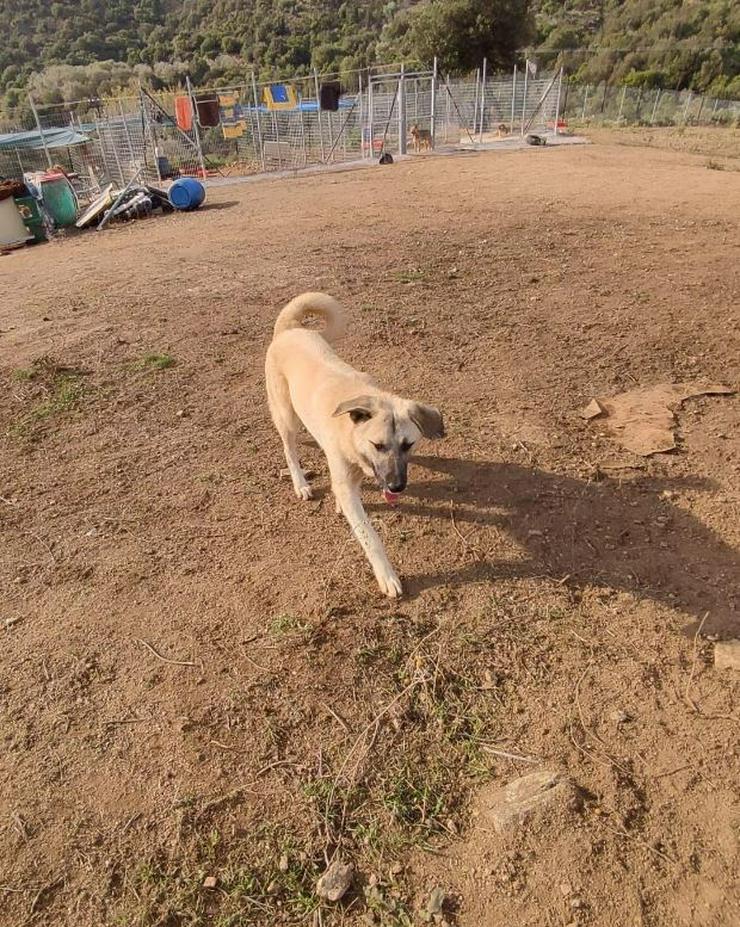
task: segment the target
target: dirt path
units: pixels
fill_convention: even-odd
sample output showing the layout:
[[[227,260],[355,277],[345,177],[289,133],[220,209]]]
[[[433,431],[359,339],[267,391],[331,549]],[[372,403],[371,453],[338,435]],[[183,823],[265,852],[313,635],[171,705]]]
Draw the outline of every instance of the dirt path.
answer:
[[[740,398],[691,399],[679,415],[680,450],[647,461],[630,456],[576,413],[589,399],[643,384],[694,379],[740,385],[738,173],[709,170],[702,155],[597,145],[428,159],[365,171],[218,189],[201,212],[142,222],[0,257],[0,534],[0,694],[0,923],[11,925],[217,925],[319,923],[413,924],[431,888],[446,889],[445,917],[465,925],[728,925],[740,920],[737,898],[738,675],[713,669],[709,635],[739,636],[740,536]],[[441,405],[450,437],[421,451],[399,510],[381,509],[369,487],[366,500],[409,593],[398,605],[379,599],[367,565],[332,510],[321,454],[306,444],[303,463],[316,471],[317,501],[300,506],[278,474],[283,464],[263,399],[262,363],[273,320],[282,303],[307,288],[337,295],[353,313],[342,355],[402,393]],[[485,783],[503,783],[532,766],[500,755],[502,750],[568,771],[588,797],[574,819],[546,821],[507,839],[481,834],[468,801]],[[315,879],[337,849],[359,873],[342,914],[328,904],[316,915]]]

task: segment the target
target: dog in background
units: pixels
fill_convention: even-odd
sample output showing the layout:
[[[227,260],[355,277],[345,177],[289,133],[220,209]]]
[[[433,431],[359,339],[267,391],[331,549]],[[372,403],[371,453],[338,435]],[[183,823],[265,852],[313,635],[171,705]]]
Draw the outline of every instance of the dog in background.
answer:
[[[367,557],[382,592],[393,599],[402,593],[402,585],[363,507],[359,487],[364,475],[375,480],[386,503],[394,504],[407,485],[407,468],[411,451],[420,439],[444,437],[443,415],[435,408],[380,389],[371,377],[344,363],[330,347],[345,329],[344,311],[335,299],[325,294],[309,292],[292,299],[278,315],[265,363],[268,402],[273,421],[282,441],[286,460],[296,496],[301,500],[312,499],[312,490],[301,467],[297,451],[297,436],[301,422],[326,454],[337,512],[343,513]],[[304,321],[315,316],[325,323],[322,330],[305,327]]]
[[[430,130],[421,128],[417,124],[413,124],[409,131],[413,141],[414,149],[415,153],[419,153],[422,150],[432,150],[432,139]]]

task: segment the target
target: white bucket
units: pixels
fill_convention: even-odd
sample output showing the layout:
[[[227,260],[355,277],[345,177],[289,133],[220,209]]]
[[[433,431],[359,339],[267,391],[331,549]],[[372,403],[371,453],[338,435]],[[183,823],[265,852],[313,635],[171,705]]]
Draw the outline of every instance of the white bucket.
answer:
[[[29,232],[24,223],[12,196],[0,200],[0,247],[18,246],[33,238],[33,234]]]

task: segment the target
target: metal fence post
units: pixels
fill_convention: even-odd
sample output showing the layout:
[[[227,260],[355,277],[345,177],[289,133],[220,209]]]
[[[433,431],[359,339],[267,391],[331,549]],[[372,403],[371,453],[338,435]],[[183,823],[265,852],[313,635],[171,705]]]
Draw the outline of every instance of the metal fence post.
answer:
[[[618,111],[617,122],[621,122],[625,97],[627,89],[626,83],[623,88],[620,100],[619,109]]]
[[[363,157],[362,146],[362,142],[364,130],[364,113],[363,94],[362,71],[358,70],[358,100],[359,106],[358,121],[360,128],[360,157]]]
[[[659,87],[656,92],[656,95],[650,121],[650,125],[654,124],[655,117],[656,115],[657,109],[661,94],[661,90]]]
[[[266,166],[264,148],[261,129],[260,111],[260,107],[257,89],[257,85],[254,70],[251,74],[251,79],[254,103],[255,111],[255,118],[260,158],[262,168],[262,172],[266,172]]]
[[[481,90],[480,111],[479,138],[479,144],[482,144],[482,140],[484,128],[483,129],[485,106],[485,94],[487,74],[487,58],[484,57],[483,61]]]
[[[315,90],[317,111],[317,117],[319,133],[321,161],[324,164],[325,158],[323,132],[321,115],[320,96],[319,82],[317,69],[313,68],[313,77]]]
[[[688,116],[690,105],[692,101],[692,92],[693,91],[689,90],[686,102],[686,105],[684,109],[683,120],[684,124],[686,124]]]
[[[477,131],[479,95],[480,81],[480,68],[477,68],[475,72],[475,82],[474,105],[472,134],[474,137]],[[468,130],[470,134],[470,129],[468,129]]]
[[[700,95],[700,104],[698,112],[696,118],[696,125],[699,125],[704,107],[706,99],[706,95]]]
[[[308,163],[304,119],[303,111],[299,104],[300,131],[303,162],[303,166],[306,167]]]
[[[110,123],[106,120],[106,127],[108,140],[112,149],[114,158],[118,172],[120,182],[123,186],[127,182],[123,172],[122,166],[119,158],[117,146],[111,134]],[[105,152],[106,148],[104,138],[104,134],[101,130],[101,124],[96,115],[95,124],[100,142],[101,146],[101,151]]]
[[[559,133],[560,110],[561,98],[562,83],[563,71],[563,67],[561,66],[558,77],[558,86],[557,90],[555,114],[554,125],[554,133],[556,137]]]
[[[515,63],[513,68],[512,83],[511,112],[511,123],[510,127],[512,134],[515,120],[516,87],[517,85],[517,66]]]
[[[520,135],[524,136],[524,130],[526,111],[526,106],[528,86],[529,64],[529,60],[526,58],[525,63],[524,85],[523,92],[523,101],[522,106]]]
[[[368,151],[368,158],[372,160],[375,154],[374,143],[374,94],[372,74],[370,68],[368,68],[368,140],[369,144]]]
[[[29,102],[41,140],[42,145],[46,158],[48,167],[51,168],[53,164],[40,121],[38,113],[32,96],[29,92],[28,97]]]
[[[206,179],[206,172],[202,149],[199,129],[198,124],[198,117],[197,108],[190,80],[189,75],[186,75],[186,86],[190,102],[192,114],[192,121],[194,137],[196,145],[196,149],[202,178]]]
[[[131,134],[128,125],[127,117],[124,112],[123,101],[119,99],[119,109],[121,116],[127,141],[132,165],[136,162]]]
[[[401,62],[398,85],[398,114],[399,154],[404,155],[407,153],[407,145],[406,112],[405,95],[406,91],[405,76],[405,65]]]
[[[437,57],[435,56],[433,60],[433,66],[431,88],[431,103],[430,126],[431,145],[434,150],[436,142],[436,107],[437,75]]]
[[[109,182],[113,182],[112,172],[106,154],[103,136],[100,130],[100,124],[96,115],[94,123],[97,134],[101,157],[106,174]]]
[[[146,165],[147,157],[147,144],[151,141],[156,176],[157,182],[161,184],[162,180],[156,135],[150,121],[149,112],[149,108],[145,101],[145,92],[140,82],[139,84],[139,102],[142,119],[144,142],[144,165]]]
[[[582,107],[581,117],[581,121],[584,122],[585,120],[587,103],[590,89],[590,85],[586,85],[584,89],[584,95]]]

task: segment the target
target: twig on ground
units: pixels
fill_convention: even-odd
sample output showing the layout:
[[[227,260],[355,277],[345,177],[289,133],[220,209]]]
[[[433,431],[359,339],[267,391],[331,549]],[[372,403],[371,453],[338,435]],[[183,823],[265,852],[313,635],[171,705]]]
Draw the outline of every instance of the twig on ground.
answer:
[[[322,703],[322,705],[335,720],[343,727],[345,731],[349,732],[350,728],[346,721],[335,711],[331,707],[328,703]]]
[[[150,643],[143,639],[134,636],[134,639],[143,645],[156,657],[163,662],[173,665],[186,666],[196,666],[197,664],[192,661],[185,661],[175,660],[165,657],[154,648]]]
[[[122,833],[126,833],[133,824],[143,816],[141,812],[135,812],[126,822],[122,828]]]
[[[283,766],[295,766],[299,765],[295,761],[287,760],[278,760],[264,766],[255,774],[255,778],[259,778],[272,769]]]
[[[40,888],[32,901],[29,910],[29,917],[35,913],[38,903],[43,895],[51,890],[64,881],[62,876],[53,882]]]
[[[611,756],[606,749],[606,745],[602,739],[586,724],[581,706],[579,693],[581,684],[592,665],[593,664],[589,663],[579,678],[574,688],[574,698],[578,713],[581,726],[585,735],[595,741],[599,748],[599,752],[605,757],[609,764],[620,771],[629,778],[633,777],[632,773],[615,760]],[[591,759],[595,759],[594,755],[585,750],[583,747],[578,745],[573,736],[571,728],[571,739],[575,746]]]
[[[221,796],[206,803],[202,808],[198,810],[194,817],[194,821],[197,821],[212,811],[220,809],[223,805],[227,804],[232,800],[246,794],[256,796],[260,796],[258,793],[244,786],[239,786]]]
[[[378,712],[374,717],[362,730],[352,745],[333,780],[325,805],[324,820],[324,827],[327,843],[332,842],[329,821],[329,814],[338,784],[348,765],[350,760],[369,732],[374,728],[373,734],[369,742],[355,764],[355,770],[370,750],[377,736],[381,718],[386,714],[403,698],[413,689],[426,680],[424,676],[415,678],[399,693]],[[339,831],[343,830],[347,809],[347,796],[343,803]],[[334,854],[339,851],[339,842],[337,839]]]
[[[696,668],[698,653],[698,640],[709,613],[710,612],[706,612],[703,617],[695,633],[693,641],[693,651],[691,668],[684,694],[685,699],[689,706],[698,714],[700,710],[698,706],[693,700],[690,693],[694,678]]]
[[[481,745],[481,749],[490,754],[511,760],[534,764],[540,763],[541,759],[537,757],[530,757],[516,754],[490,747],[485,745]]]
[[[109,719],[102,722],[103,726],[111,726],[133,724],[144,723],[149,719],[133,718],[124,718],[122,719]]]
[[[39,542],[46,550],[50,558],[53,565],[56,566],[57,561],[53,553],[49,544],[41,537],[35,532],[26,530],[20,532],[33,538]]]
[[[14,811],[9,815],[18,833],[23,839],[27,841],[29,837],[28,828],[24,820],[18,812]]]
[[[600,818],[596,818],[604,828],[615,834],[637,843],[644,847],[665,860],[675,865],[680,866],[680,862],[638,836],[621,829],[613,827]]]
[[[255,668],[259,671],[264,672],[273,672],[270,669],[262,666],[255,661],[247,654],[243,654],[244,658]]]
[[[467,551],[471,553],[475,560],[479,562],[483,560],[484,556],[478,547],[470,542],[465,535],[463,535],[457,525],[454,512],[454,502],[450,500],[450,513],[452,526],[454,531],[463,543]]]

